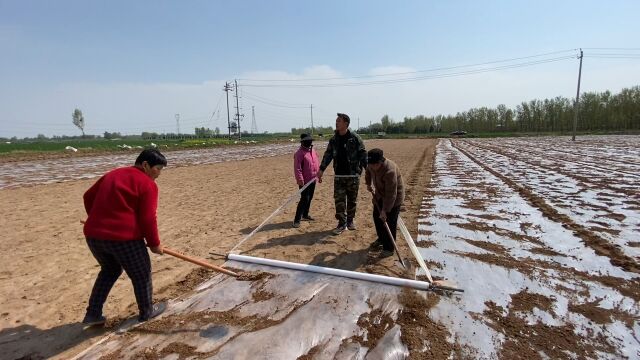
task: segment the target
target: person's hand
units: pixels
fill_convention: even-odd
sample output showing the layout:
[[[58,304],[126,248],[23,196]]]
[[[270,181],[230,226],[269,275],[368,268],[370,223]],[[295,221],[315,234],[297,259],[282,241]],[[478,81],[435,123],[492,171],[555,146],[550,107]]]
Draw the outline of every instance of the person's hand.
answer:
[[[151,252],[155,253],[156,254],[163,255],[163,249],[162,245],[159,245],[155,247],[151,246],[150,248]]]
[[[297,182],[298,186],[302,187],[304,185],[304,181],[302,180],[297,179]]]
[[[324,171],[320,170],[317,175],[318,183],[322,183],[322,180],[323,172]]]
[[[386,222],[387,218],[387,216],[386,212],[383,211],[381,212],[379,217],[381,221]]]

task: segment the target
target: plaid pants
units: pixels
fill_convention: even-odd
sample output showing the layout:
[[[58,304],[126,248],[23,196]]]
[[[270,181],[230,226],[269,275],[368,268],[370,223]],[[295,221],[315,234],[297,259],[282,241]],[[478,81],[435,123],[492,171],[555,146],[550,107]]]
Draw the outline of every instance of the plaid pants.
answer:
[[[144,240],[128,241],[115,241],[87,238],[87,244],[93,255],[100,265],[101,269],[94,284],[87,309],[87,314],[96,317],[102,316],[103,306],[113,285],[124,270],[132,282],[136,299],[141,317],[148,317],[152,311],[152,295],[151,264],[149,255]]]

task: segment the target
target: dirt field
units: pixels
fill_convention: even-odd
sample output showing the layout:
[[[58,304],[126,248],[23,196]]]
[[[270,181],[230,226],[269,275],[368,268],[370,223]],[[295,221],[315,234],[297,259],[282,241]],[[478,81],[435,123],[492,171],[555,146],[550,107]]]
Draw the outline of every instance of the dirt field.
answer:
[[[450,279],[466,291],[461,294],[391,288],[372,290],[330,279],[326,283],[289,281],[292,275],[281,272],[235,281],[168,256],[152,256],[156,299],[175,299],[171,314],[140,326],[140,331],[89,348],[137,311],[129,282],[124,276],[115,286],[104,310],[109,320],[105,329],[83,330],[79,323],[98,267],[85,245],[79,220],[84,218],[81,195],[96,179],[72,181],[75,177],[104,172],[108,159],[98,158],[83,170],[76,159],[62,159],[54,163],[0,168],[4,189],[0,190],[0,250],[6,260],[0,263],[0,344],[3,358],[68,358],[88,348],[85,358],[160,358],[174,353],[183,358],[227,358],[246,350],[248,343],[272,344],[278,331],[309,327],[318,312],[325,314],[325,332],[315,329],[297,334],[307,342],[279,344],[291,351],[286,358],[315,359],[356,356],[384,357],[390,353],[414,359],[507,359],[638,358],[640,354],[640,289],[638,233],[640,229],[640,137],[594,136],[571,142],[563,137],[504,139],[380,140],[366,142],[367,148],[380,147],[400,166],[408,191],[402,215],[434,277]],[[273,148],[253,147],[167,153],[173,163],[159,179],[160,192],[159,223],[163,245],[222,265],[222,257],[268,216],[297,189],[292,178],[292,144],[282,144]],[[362,185],[356,221],[358,229],[333,237],[334,218],[331,171],[316,191],[311,213],[317,220],[291,228],[295,202],[238,249],[247,255],[402,277],[408,276],[393,258],[380,259],[368,246],[375,238],[369,196]],[[357,324],[356,329],[336,330],[339,324]],[[211,279],[201,292],[192,291],[205,280]],[[340,303],[340,316],[327,320]],[[53,176],[63,183],[43,184]],[[400,240],[402,257],[410,255]],[[122,164],[122,154],[112,161]]]
[[[1,358],[69,358],[94,342],[124,319],[135,314],[136,306],[129,280],[123,276],[115,285],[105,307],[105,315],[110,319],[105,329],[84,331],[80,323],[98,266],[86,247],[80,222],[85,216],[82,204],[82,194],[96,179],[91,179],[0,190],[0,248],[3,260],[0,265],[0,346],[3,350]],[[222,258],[209,253],[226,253],[297,189],[292,177],[292,154],[279,156],[166,169],[158,180],[160,190],[159,223],[163,245],[190,255],[208,259],[211,263],[222,264]],[[361,185],[356,222],[359,230],[346,232],[336,237],[330,235],[330,230],[335,226],[332,177],[326,176],[324,182],[317,187],[311,213],[317,220],[313,222],[303,222],[299,229],[290,227],[295,209],[293,205],[240,248],[244,254],[359,271],[399,276],[403,275],[394,258],[377,259],[378,253],[368,250],[369,243],[375,239],[369,195]],[[436,140],[378,140],[367,142],[367,148],[379,147],[400,166],[408,189],[405,211],[400,214],[415,237],[421,201],[429,182]],[[155,299],[166,299],[184,295],[212,274],[168,255],[152,256]],[[444,357],[451,352],[451,347],[438,352]],[[425,308],[424,300],[410,300]],[[443,340],[449,335],[440,329]],[[50,170],[40,170],[44,178]],[[408,256],[406,249],[401,248],[401,252]]]

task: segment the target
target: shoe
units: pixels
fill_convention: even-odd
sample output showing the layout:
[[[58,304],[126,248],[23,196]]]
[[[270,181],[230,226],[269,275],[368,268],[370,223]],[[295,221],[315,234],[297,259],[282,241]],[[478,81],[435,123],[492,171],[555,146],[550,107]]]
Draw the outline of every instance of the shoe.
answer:
[[[355,224],[352,220],[347,222],[347,228],[352,231],[357,229]]]
[[[163,313],[167,308],[167,302],[161,302],[153,305],[152,308],[151,314],[145,317],[141,316],[137,319],[141,322],[147,321],[156,317]]]
[[[310,216],[303,216],[302,219],[304,221],[315,221],[315,218],[314,218]]]
[[[293,228],[299,228],[300,226],[300,222],[298,221],[294,221],[292,225]]]
[[[383,244],[380,239],[376,239],[375,241],[370,244],[370,248],[378,248],[383,246]]]
[[[91,316],[87,314],[84,318],[82,322],[83,325],[89,326],[93,326],[104,325],[107,319],[103,316],[95,317],[96,316]]]
[[[342,233],[346,228],[345,224],[341,223],[338,223],[337,227],[333,229],[333,233],[334,235],[338,235]]]
[[[383,250],[380,255],[380,258],[386,258],[394,255],[394,252],[392,251],[387,250]]]

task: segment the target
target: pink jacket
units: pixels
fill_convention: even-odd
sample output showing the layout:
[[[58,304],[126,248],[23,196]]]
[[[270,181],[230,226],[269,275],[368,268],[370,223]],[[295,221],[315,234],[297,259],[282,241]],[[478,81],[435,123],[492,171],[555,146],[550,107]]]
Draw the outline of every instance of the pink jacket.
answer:
[[[317,176],[319,169],[319,163],[318,156],[316,152],[313,148],[309,149],[302,146],[301,145],[294,155],[294,176],[297,181],[301,180],[305,184]]]

